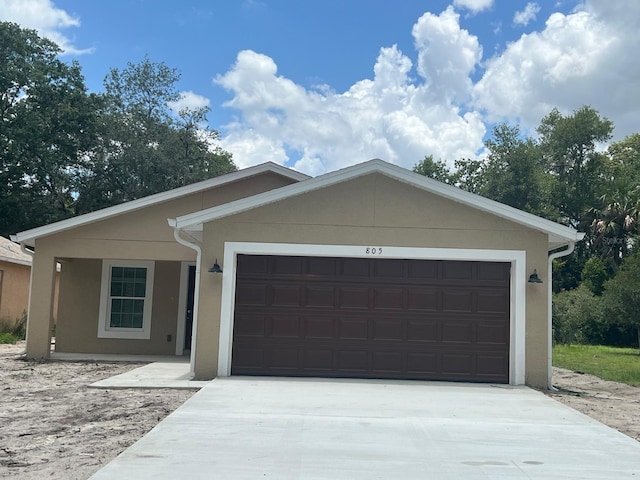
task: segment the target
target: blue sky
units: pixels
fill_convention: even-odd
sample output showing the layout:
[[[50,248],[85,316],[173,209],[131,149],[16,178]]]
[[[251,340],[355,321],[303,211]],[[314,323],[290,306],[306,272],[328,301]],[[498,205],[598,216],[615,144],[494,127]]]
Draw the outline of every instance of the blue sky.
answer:
[[[220,132],[219,144],[233,153],[239,167],[271,160],[314,175],[376,157],[410,168],[427,154],[451,163],[457,158],[483,156],[483,143],[495,122],[517,123],[529,133],[554,106],[566,114],[588,103],[615,122],[617,139],[639,130],[640,67],[635,60],[640,43],[636,25],[640,17],[640,2],[601,0],[448,0],[329,0],[181,0],[0,0],[0,20],[15,21],[56,41],[65,49],[64,60],[79,60],[90,91],[101,91],[103,78],[112,67],[122,68],[145,57],[177,68],[183,75],[178,87],[184,93],[182,105],[209,105],[209,125]]]

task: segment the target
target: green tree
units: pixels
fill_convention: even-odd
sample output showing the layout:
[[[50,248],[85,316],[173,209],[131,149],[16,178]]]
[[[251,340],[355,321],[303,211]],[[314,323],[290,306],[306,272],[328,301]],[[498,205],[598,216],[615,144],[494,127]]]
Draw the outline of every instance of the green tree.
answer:
[[[434,179],[444,183],[452,183],[452,175],[446,163],[442,160],[434,161],[432,154],[424,157],[425,158],[413,167],[414,172]]]
[[[530,213],[547,217],[556,218],[557,214],[549,201],[551,180],[543,165],[540,149],[536,143],[530,138],[521,138],[519,128],[501,124],[493,128],[493,137],[484,143],[489,153],[483,174],[486,178],[481,192],[484,196]]]
[[[83,183],[78,201],[78,212],[82,213],[115,204],[131,200],[181,186],[235,170],[231,154],[214,145],[218,133],[205,127],[208,108],[182,110],[177,114],[168,106],[179,99],[179,94],[175,86],[180,77],[178,71],[162,63],[155,63],[146,58],[138,64],[129,63],[126,69],[112,69],[105,79],[104,107],[101,112],[101,141],[91,156],[91,165]]]
[[[0,96],[0,212],[0,234],[4,236],[74,215],[74,199],[76,180],[86,167],[87,152],[92,149],[96,141],[97,107],[100,99],[87,93],[80,67],[77,63],[67,64],[58,59],[59,47],[52,42],[39,37],[35,31],[22,28],[15,23],[0,22]]]
[[[588,106],[584,106],[567,116],[562,115],[557,109],[553,109],[541,122],[537,130],[540,136],[539,142],[547,170],[552,174],[555,181],[552,191],[555,206],[559,212],[561,221],[575,228],[584,228],[585,213],[596,204],[597,200],[602,194],[603,181],[606,165],[606,155],[597,151],[598,144],[610,140],[614,124],[609,120],[601,117],[596,110]]]
[[[611,323],[626,324],[633,325],[637,333],[638,342],[640,342],[640,252],[626,258],[613,278],[605,283],[604,292],[602,297],[606,316]]]

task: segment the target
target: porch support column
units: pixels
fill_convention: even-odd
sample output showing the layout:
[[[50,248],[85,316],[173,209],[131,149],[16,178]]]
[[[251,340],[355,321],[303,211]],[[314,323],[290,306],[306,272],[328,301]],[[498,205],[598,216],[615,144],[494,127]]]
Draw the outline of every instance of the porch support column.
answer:
[[[55,258],[46,251],[36,251],[32,263],[26,341],[26,357],[33,359],[49,358],[51,345],[51,334],[53,326],[53,321],[55,286],[56,264]]]

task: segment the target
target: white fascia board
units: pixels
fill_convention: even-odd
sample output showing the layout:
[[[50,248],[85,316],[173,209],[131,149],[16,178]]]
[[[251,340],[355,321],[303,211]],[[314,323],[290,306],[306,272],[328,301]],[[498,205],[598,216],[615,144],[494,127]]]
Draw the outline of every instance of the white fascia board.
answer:
[[[241,180],[253,176],[268,172],[273,172],[297,181],[307,180],[309,176],[271,162],[267,162],[262,164],[215,177],[207,180],[171,190],[155,194],[75,217],[28,230],[12,235],[13,240],[34,247],[34,239],[109,218],[177,198]]]
[[[177,228],[188,230],[201,230],[203,223],[239,213],[305,193],[337,184],[370,173],[379,173],[440,196],[498,216],[514,222],[545,233],[549,235],[549,242],[565,244],[570,241],[581,240],[584,235],[576,230],[522,211],[509,206],[440,182],[377,159],[362,163],[291,185],[176,218],[175,224]]]

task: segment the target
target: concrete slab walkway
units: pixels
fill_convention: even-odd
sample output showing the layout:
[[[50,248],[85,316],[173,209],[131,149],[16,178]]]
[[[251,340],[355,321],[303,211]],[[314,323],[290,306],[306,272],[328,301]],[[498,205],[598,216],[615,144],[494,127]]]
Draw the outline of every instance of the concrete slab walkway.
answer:
[[[115,389],[134,388],[157,389],[165,388],[182,389],[199,389],[209,383],[209,381],[196,381],[192,380],[192,375],[190,371],[190,365],[188,361],[176,362],[178,361],[165,361],[161,362],[154,362],[134,369],[124,373],[107,378],[89,385],[90,388],[102,388]]]
[[[427,479],[444,480],[451,479],[611,479],[640,478],[640,443],[529,388],[447,383],[233,377],[213,380],[139,441],[94,475],[91,479],[258,479]]]

